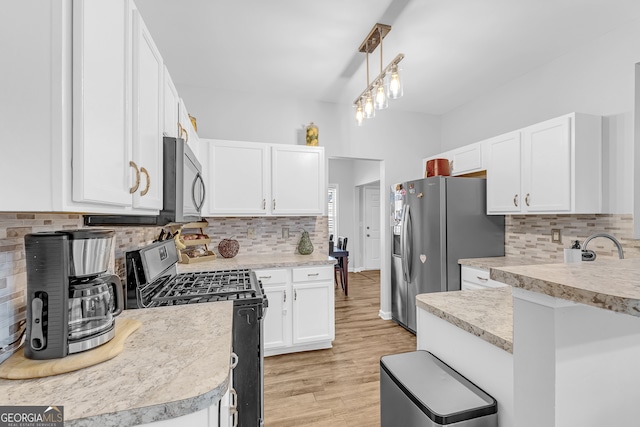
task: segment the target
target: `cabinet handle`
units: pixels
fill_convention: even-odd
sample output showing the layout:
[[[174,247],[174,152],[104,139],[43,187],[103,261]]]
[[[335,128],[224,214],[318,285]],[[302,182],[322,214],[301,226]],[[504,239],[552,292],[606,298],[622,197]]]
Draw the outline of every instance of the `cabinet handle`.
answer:
[[[484,282],[488,281],[488,278],[483,277],[479,276],[476,276],[478,280],[479,279],[481,281],[486,281]]]
[[[514,206],[518,207],[518,195],[516,194],[513,199]]]
[[[188,131],[179,123],[178,122],[179,132],[179,137],[182,138],[184,133],[186,135],[184,139],[186,144],[187,143],[188,143],[189,138]]]
[[[232,387],[229,391],[230,395],[230,409],[237,409],[237,404],[238,400],[237,398],[237,394],[236,390]]]
[[[238,425],[238,410],[235,408],[230,408],[230,412],[233,418],[232,427],[237,427]]]
[[[140,184],[140,172],[135,162],[131,161],[129,163],[130,167],[134,168],[136,177],[134,186],[130,188],[129,192],[131,194],[135,193],[138,189]]]
[[[265,210],[266,210],[266,199],[263,199],[262,209]]]
[[[297,301],[297,290],[294,290],[294,301]]]
[[[287,296],[286,291],[285,289],[283,292],[283,303],[286,303]]]
[[[145,167],[141,167],[143,168],[140,168],[140,172],[144,174],[146,178],[146,184],[145,188],[140,194],[141,196],[145,196],[148,192],[150,187],[150,176],[148,172]]]
[[[265,280],[271,279],[272,276],[261,276],[258,278],[262,280],[262,279],[266,279]]]
[[[308,277],[312,277],[317,276],[320,274],[318,273],[308,273]]]
[[[234,369],[238,364],[239,359],[238,355],[234,352],[232,352],[231,355],[231,364],[230,369]]]
[[[272,205],[272,209],[275,210],[276,208],[276,200],[274,197]]]
[[[527,206],[530,206],[530,195],[528,192],[525,198],[525,202]]]

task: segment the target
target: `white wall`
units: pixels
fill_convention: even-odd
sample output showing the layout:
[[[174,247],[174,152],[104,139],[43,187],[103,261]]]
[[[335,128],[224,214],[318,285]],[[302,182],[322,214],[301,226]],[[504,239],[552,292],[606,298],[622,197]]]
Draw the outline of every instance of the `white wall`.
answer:
[[[612,213],[632,213],[633,171],[633,138],[634,64],[640,60],[640,22],[636,20],[596,40],[586,43],[581,47],[485,95],[442,116],[442,152],[574,111],[604,116],[603,127],[603,189],[605,209]]]

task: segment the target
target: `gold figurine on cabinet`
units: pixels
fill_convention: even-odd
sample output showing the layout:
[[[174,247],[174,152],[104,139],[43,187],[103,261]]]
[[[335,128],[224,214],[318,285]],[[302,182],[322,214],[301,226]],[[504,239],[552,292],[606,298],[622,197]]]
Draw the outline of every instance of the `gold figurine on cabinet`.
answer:
[[[311,146],[318,146],[318,128],[312,121],[310,124],[306,126],[306,145]]]

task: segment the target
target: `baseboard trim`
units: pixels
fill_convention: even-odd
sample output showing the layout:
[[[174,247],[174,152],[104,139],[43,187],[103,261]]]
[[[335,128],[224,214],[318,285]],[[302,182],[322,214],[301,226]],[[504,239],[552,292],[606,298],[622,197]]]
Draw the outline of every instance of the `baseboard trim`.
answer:
[[[392,316],[390,312],[387,312],[380,310],[378,316],[384,320],[392,320]]]

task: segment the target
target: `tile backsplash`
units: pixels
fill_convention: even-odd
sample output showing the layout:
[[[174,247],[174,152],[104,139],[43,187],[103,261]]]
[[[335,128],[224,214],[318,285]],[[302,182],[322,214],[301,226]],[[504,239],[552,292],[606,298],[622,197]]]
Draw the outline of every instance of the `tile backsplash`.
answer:
[[[26,266],[24,244],[24,235],[35,232],[83,228],[83,218],[81,214],[36,213],[0,213],[0,349],[18,338],[22,329],[20,325],[26,318]],[[277,252],[295,253],[302,229],[309,232],[315,251],[328,253],[328,217],[285,217],[241,218],[208,218],[209,225],[205,231],[211,238],[210,249],[218,255],[217,244],[224,238],[236,238],[240,245],[239,255],[262,254]],[[113,270],[124,280],[125,273],[124,260],[125,252],[147,245],[157,237],[161,227],[114,227],[109,227],[116,232],[113,253]],[[283,238],[282,227],[289,229],[289,239]],[[254,238],[248,239],[247,233],[249,228],[253,229]],[[7,358],[11,353],[0,354],[0,362]]]
[[[640,258],[640,240],[633,240],[633,218],[631,214],[624,215],[616,214],[592,214],[590,215],[506,215],[505,220],[505,254],[511,256],[522,256],[552,262],[563,262],[564,258],[563,249],[570,247],[573,240],[579,240],[581,245],[587,237],[598,232],[605,232],[614,236],[623,246],[625,258]],[[588,249],[595,251],[598,257],[618,257],[617,249],[611,241],[605,238],[596,238],[589,243]],[[561,243],[551,243],[551,229],[560,229]]]

